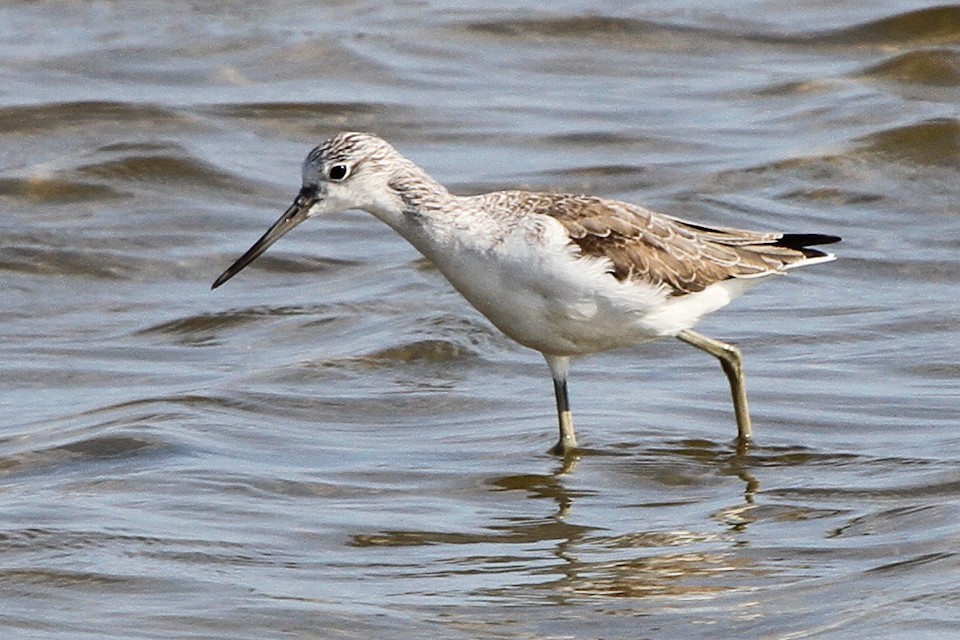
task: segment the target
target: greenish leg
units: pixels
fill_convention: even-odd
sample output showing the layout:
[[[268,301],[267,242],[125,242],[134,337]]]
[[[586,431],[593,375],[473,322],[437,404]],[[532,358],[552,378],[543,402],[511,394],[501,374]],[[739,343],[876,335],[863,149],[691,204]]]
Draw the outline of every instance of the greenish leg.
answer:
[[[752,436],[752,429],[742,368],[742,356],[740,350],[734,346],[708,337],[688,329],[677,334],[677,338],[718,358],[731,387],[733,402],[738,428],[738,441],[741,446],[748,444]]]
[[[558,455],[569,455],[577,446],[577,442],[570,408],[566,382],[569,369],[570,359],[566,356],[553,356],[544,354],[552,375],[556,399],[559,425],[559,441],[549,452]]]

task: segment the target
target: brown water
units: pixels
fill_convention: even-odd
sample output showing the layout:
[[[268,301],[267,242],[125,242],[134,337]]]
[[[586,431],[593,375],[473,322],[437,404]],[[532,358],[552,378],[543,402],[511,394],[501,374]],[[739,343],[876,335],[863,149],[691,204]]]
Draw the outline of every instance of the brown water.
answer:
[[[939,638],[960,636],[960,304],[960,113],[960,8],[920,2],[721,2],[585,3],[326,3],[140,2],[8,3],[0,9],[0,233],[0,349],[0,638]],[[842,235],[838,260],[765,285],[700,325],[702,330],[744,349],[758,444],[738,457],[726,383],[714,360],[675,341],[583,359],[574,366],[570,389],[585,451],[572,469],[545,453],[555,437],[552,389],[542,358],[501,336],[400,239],[368,214],[352,213],[303,225],[227,286],[211,293],[209,283],[285,209],[299,187],[299,163],[313,145],[341,128],[377,131],[461,194],[510,187],[590,192],[634,201],[677,215],[729,226]]]

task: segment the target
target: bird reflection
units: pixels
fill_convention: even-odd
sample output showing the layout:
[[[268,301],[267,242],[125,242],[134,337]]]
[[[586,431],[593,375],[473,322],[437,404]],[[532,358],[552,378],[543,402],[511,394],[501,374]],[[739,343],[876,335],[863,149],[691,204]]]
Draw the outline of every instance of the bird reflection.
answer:
[[[462,573],[500,575],[482,587],[484,594],[514,597],[516,588],[546,593],[552,601],[586,597],[707,596],[726,592],[743,582],[728,578],[746,572],[763,573],[748,556],[733,552],[738,539],[757,518],[754,514],[759,482],[752,472],[751,452],[704,440],[684,440],[645,450],[639,455],[634,449],[617,452],[581,449],[574,455],[565,457],[550,473],[495,476],[487,480],[486,486],[497,492],[521,492],[530,500],[549,501],[555,506],[551,514],[530,514],[517,500],[485,526],[456,530],[391,530],[353,536],[352,543],[361,547],[447,546],[449,555],[429,574],[435,578]],[[583,465],[600,456],[623,457],[619,465],[605,465],[597,472],[607,474],[612,467],[631,484],[657,484],[681,492],[684,485],[704,487],[716,476],[739,478],[744,489],[732,492],[732,504],[714,513],[714,520],[727,527],[705,526],[694,530],[675,527],[620,531],[612,520],[590,519],[605,494],[605,487],[582,488]],[[636,511],[672,508],[669,504],[648,502],[630,507]],[[410,565],[410,571],[420,576],[425,567]],[[580,464],[580,472],[573,481],[570,474]],[[577,504],[584,503],[583,513],[577,518]],[[673,504],[688,507],[692,501]]]
[[[630,460],[625,463],[628,467],[637,462],[646,469],[653,469],[652,479],[669,485],[684,481],[676,479],[676,473],[671,470],[675,465],[665,464],[665,460],[693,461],[699,467],[707,467],[717,470],[724,476],[735,476],[745,483],[741,500],[721,512],[732,516],[721,520],[736,524],[735,529],[742,530],[748,522],[746,516],[752,509],[761,483],[750,469],[751,449],[736,441],[732,448],[704,440],[683,440],[663,448],[650,449],[646,453],[650,463],[643,462],[644,456],[624,453]],[[565,455],[551,474],[528,474],[504,476],[490,481],[490,485],[502,490],[514,491],[521,490],[526,491],[532,499],[550,498],[556,502],[557,508],[554,518],[566,518],[570,513],[578,492],[569,490],[564,482],[565,477],[571,475],[585,457],[619,455],[604,451],[581,448],[575,452]]]
[[[573,525],[576,503],[598,492],[568,489],[567,477],[586,457],[611,454],[583,449],[576,455],[567,456],[552,474],[530,474],[505,476],[491,480],[491,485],[502,491],[526,491],[530,499],[552,499],[557,506],[550,525],[542,519],[514,522],[510,528],[513,538],[529,538],[536,531],[541,542],[552,541],[554,557],[563,561],[539,571],[539,575],[554,575],[553,579],[538,587],[571,596],[641,597],[651,595],[704,595],[729,591],[730,587],[723,578],[733,569],[751,571],[750,562],[731,553],[724,533],[681,530],[637,531],[608,536],[606,526]],[[714,514],[714,519],[727,525],[732,533],[742,534],[754,520],[755,500],[760,484],[751,470],[749,450],[739,447],[732,448],[701,440],[686,440],[648,453],[651,461],[646,467],[668,466],[663,461],[695,462],[697,467],[711,469],[723,476],[735,476],[743,482],[743,489],[734,503]],[[667,485],[679,482],[676,471],[666,470],[661,477]],[[625,455],[628,467],[636,462],[636,453]]]

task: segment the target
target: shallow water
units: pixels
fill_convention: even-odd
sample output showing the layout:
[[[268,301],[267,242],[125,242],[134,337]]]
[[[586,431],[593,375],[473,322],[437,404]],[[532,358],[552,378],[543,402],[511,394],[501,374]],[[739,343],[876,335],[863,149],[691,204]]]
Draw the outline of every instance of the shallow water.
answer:
[[[918,2],[722,2],[700,2],[602,3],[369,3],[10,3],[0,9],[0,173],[2,301],[0,308],[0,636],[7,638],[941,638],[960,634],[960,474],[958,169],[960,165],[960,7]],[[576,362],[570,386],[584,452],[571,467],[545,453],[555,438],[552,388],[541,356],[512,344],[462,301],[427,263],[371,215],[351,213],[303,225],[221,290],[208,286],[287,206],[299,187],[299,163],[313,145],[339,129],[375,130],[460,194],[511,187],[598,193],[712,224],[843,235],[837,260],[767,284],[706,320],[699,329],[744,349],[757,442],[746,455],[737,455],[726,383],[714,360],[673,340]]]

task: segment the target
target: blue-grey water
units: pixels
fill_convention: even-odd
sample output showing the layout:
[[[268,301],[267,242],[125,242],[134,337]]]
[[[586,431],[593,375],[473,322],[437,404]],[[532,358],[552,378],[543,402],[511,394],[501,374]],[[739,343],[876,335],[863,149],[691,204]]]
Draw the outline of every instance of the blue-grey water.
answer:
[[[9,2],[0,7],[0,633],[2,639],[265,638],[619,639],[940,638],[960,637],[960,6],[907,0],[566,2],[118,2]],[[727,384],[715,360],[674,340],[586,358],[574,365],[570,389],[584,453],[569,467],[545,452],[556,438],[552,387],[543,359],[498,334],[416,252],[370,215],[354,212],[304,224],[229,284],[211,292],[211,281],[259,236],[297,194],[300,161],[312,146],[343,128],[378,132],[458,193],[525,188],[596,193],[714,225],[841,235],[837,260],[769,282],[699,325],[703,332],[742,346],[757,444],[738,456]]]

